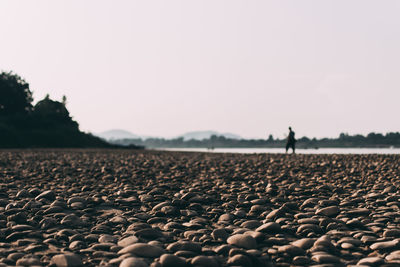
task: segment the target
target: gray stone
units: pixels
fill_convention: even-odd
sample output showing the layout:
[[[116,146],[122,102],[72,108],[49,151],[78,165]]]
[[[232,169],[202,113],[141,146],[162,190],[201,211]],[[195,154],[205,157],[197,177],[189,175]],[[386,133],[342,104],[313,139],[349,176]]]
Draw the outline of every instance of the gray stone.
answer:
[[[252,249],[256,248],[257,244],[256,240],[252,236],[245,234],[238,234],[231,236],[227,239],[227,243],[239,247],[247,249]]]
[[[256,231],[271,234],[275,234],[280,232],[281,231],[281,227],[280,224],[273,222],[269,222],[263,225],[262,225],[256,229]]]
[[[187,266],[185,259],[182,258],[172,254],[163,254],[160,258],[160,262],[163,267],[183,267]]]
[[[198,266],[215,267],[219,267],[219,263],[218,262],[214,257],[210,256],[195,256],[191,261],[191,265],[194,266]]]
[[[118,250],[118,254],[122,254],[131,253],[141,257],[145,257],[154,258],[158,257],[164,253],[164,249],[160,248],[160,247],[144,243],[136,243],[125,247],[119,251]]]
[[[317,216],[318,215],[321,215],[329,217],[334,217],[340,213],[340,209],[336,206],[329,206],[331,207],[321,208],[316,211]]]
[[[139,240],[136,236],[132,235],[133,236],[126,237],[120,240],[119,240],[117,244],[122,247],[126,247],[133,244],[138,242]]]
[[[143,260],[139,258],[133,257],[127,257],[129,258],[125,258],[120,264],[119,267],[148,267],[149,265]]]
[[[51,258],[51,264],[53,264],[57,266],[58,267],[68,267],[79,266],[83,266],[82,260],[80,256],[70,253],[72,254],[60,254],[56,255]]]

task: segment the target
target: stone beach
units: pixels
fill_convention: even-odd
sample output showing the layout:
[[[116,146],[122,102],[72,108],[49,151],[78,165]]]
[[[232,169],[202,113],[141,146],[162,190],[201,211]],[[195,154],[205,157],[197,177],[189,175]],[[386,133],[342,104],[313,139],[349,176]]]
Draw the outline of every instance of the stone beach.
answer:
[[[209,267],[236,266],[400,266],[400,155],[324,155],[238,154],[120,150],[0,150],[0,266],[111,266],[132,267],[205,266]]]

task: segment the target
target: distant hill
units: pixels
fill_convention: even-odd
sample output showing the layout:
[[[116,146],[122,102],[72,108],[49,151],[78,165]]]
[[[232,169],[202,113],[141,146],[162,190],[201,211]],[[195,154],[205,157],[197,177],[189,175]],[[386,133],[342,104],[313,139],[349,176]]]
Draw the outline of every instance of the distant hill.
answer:
[[[241,139],[243,138],[239,136],[231,133],[221,133],[214,131],[192,131],[194,132],[189,132],[184,134],[178,137],[183,137],[185,141],[192,139],[197,140],[209,139],[212,135],[221,136],[223,136],[230,139]]]
[[[96,136],[97,136],[104,139],[109,140],[128,139],[136,139],[141,138],[141,137],[130,132],[125,130],[119,129],[113,129],[111,130],[105,131],[101,133],[96,134]]]

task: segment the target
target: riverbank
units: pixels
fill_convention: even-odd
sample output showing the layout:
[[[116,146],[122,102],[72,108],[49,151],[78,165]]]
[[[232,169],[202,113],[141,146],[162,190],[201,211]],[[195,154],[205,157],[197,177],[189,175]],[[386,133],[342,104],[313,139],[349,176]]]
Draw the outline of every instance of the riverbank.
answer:
[[[400,148],[330,148],[308,149],[304,149],[300,148],[296,150],[296,154],[400,154]],[[281,148],[216,148],[212,149],[206,148],[154,148],[154,150],[168,151],[185,152],[196,152],[219,153],[239,153],[243,154],[264,153],[270,153],[274,154],[285,153],[285,148],[279,147]],[[287,153],[292,153],[291,149]]]
[[[224,266],[231,265],[254,266],[282,266],[328,264],[323,266],[343,266],[361,263],[392,266],[400,265],[400,184],[399,155],[326,155],[242,154],[117,150],[15,150],[11,151],[1,150],[0,155],[0,216],[1,262],[5,265],[61,265],[108,266]]]

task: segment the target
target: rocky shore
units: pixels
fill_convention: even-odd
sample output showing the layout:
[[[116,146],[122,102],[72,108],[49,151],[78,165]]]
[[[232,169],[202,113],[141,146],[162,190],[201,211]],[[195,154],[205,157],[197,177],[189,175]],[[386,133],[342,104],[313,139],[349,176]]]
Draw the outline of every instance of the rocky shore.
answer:
[[[256,154],[251,155],[117,150],[7,150],[0,153],[0,266],[152,266],[205,266],[209,267],[232,266],[400,266],[400,155],[306,155]]]

